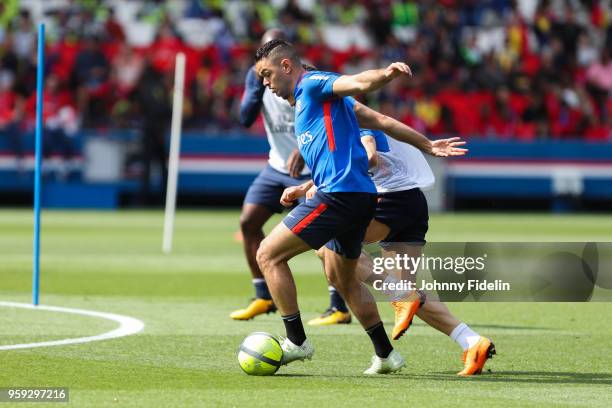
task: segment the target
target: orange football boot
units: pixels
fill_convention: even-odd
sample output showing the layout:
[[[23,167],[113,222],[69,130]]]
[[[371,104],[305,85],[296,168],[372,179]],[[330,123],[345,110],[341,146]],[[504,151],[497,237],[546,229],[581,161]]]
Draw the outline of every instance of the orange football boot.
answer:
[[[496,353],[495,346],[491,340],[481,336],[477,343],[472,347],[465,351],[463,355],[464,369],[456,375],[465,376],[478,375],[482,373],[482,370],[487,360],[488,359],[493,357]]]
[[[395,310],[395,324],[392,333],[392,339],[397,340],[408,330],[412,323],[414,316],[422,305],[425,303],[425,294],[420,291],[416,291],[420,299],[412,301],[395,301],[391,302]]]

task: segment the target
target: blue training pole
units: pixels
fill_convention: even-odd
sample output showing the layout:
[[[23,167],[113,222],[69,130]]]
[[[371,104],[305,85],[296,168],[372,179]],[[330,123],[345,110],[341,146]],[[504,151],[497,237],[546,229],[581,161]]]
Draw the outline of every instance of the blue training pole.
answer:
[[[42,124],[43,102],[44,64],[45,30],[44,23],[40,23],[38,33],[37,89],[36,102],[36,120],[35,143],[35,162],[34,185],[34,232],[33,255],[33,280],[32,289],[33,303],[35,306],[39,304],[39,293],[40,271],[39,267],[40,241],[40,200],[41,178],[42,144],[42,138],[43,128]]]

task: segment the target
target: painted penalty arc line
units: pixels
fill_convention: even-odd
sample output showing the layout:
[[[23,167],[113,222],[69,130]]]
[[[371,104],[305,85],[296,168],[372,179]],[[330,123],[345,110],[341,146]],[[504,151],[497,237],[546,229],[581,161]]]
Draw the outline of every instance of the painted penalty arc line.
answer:
[[[80,309],[61,307],[40,305],[36,306],[30,304],[0,301],[0,307],[6,307],[19,308],[33,310],[40,310],[63,313],[75,314],[94,317],[114,321],[119,323],[119,327],[111,331],[97,335],[84,337],[63,339],[50,341],[30,343],[7,345],[0,346],[0,351],[46,347],[58,346],[87,343],[112,339],[129,336],[140,332],[144,329],[145,325],[142,321],[132,317],[109,313]]]

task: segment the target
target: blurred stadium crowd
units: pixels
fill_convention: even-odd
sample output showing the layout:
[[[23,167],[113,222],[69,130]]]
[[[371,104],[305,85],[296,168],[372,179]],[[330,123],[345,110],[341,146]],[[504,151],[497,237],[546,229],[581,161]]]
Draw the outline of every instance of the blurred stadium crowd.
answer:
[[[175,55],[180,50],[187,54],[185,126],[213,132],[239,130],[238,111],[245,75],[263,32],[270,27],[282,27],[308,60],[320,69],[349,73],[383,66],[393,61],[408,61],[415,77],[396,82],[365,99],[366,104],[429,134],[456,134],[468,137],[514,138],[523,140],[578,137],[593,140],[608,140],[612,135],[612,0],[433,0],[413,1],[385,0],[277,0],[273,1],[197,0],[150,1],[128,0],[1,0],[0,5],[0,134],[6,135],[17,146],[19,135],[32,129],[35,110],[36,20],[47,23],[45,125],[49,131],[69,135],[83,128],[111,128],[135,126],[147,112],[157,118],[168,117]],[[264,133],[260,122],[250,132]]]

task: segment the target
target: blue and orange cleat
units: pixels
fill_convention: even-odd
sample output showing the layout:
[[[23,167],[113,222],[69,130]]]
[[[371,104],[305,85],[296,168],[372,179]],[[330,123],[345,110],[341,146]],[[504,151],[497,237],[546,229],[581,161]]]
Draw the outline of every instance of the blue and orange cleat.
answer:
[[[456,374],[462,376],[480,375],[487,360],[493,357],[496,353],[495,346],[490,339],[481,336],[476,344],[465,351],[463,355],[464,369]]]

